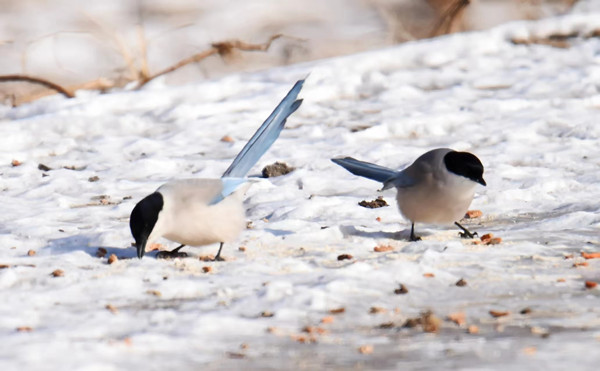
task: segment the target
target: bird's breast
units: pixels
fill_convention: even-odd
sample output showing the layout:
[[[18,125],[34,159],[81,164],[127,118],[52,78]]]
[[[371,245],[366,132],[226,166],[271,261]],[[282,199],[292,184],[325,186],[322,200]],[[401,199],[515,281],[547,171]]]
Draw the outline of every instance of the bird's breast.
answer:
[[[412,222],[439,224],[449,224],[459,220],[463,217],[469,206],[473,198],[476,186],[476,183],[458,176],[453,176],[449,179],[444,181],[435,181],[431,179],[412,187],[402,188],[398,188],[397,200],[399,209],[403,216]]]

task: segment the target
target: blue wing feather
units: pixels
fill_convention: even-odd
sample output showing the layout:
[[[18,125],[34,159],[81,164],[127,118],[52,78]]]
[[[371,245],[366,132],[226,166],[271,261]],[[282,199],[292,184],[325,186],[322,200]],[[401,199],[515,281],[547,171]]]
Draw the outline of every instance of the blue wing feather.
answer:
[[[284,126],[288,117],[298,109],[303,100],[297,100],[298,95],[303,86],[304,80],[299,80],[293,87],[256,132],[233,161],[229,168],[225,171],[222,177],[233,177],[240,178],[245,176],[249,171],[271,146],[278,137]]]
[[[249,180],[245,178],[221,178],[222,184],[222,188],[221,192],[210,201],[209,205],[213,205],[218,203],[238,189],[240,185],[245,183]]]

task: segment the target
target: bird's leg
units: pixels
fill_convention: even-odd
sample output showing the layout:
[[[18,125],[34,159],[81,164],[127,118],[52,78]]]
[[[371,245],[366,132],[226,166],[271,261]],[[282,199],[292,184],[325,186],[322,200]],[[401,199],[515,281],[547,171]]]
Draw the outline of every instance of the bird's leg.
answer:
[[[161,251],[157,253],[156,258],[161,259],[183,258],[188,256],[188,254],[184,252],[179,252],[179,250],[185,246],[187,246],[183,244],[170,251]]]
[[[214,258],[213,261],[224,261],[224,259],[220,256],[222,248],[223,248],[224,243],[222,242],[221,241],[220,246],[217,254]]]
[[[415,242],[416,241],[420,241],[421,239],[421,237],[416,236],[414,232],[414,223],[412,223],[411,226],[411,232],[410,236],[409,241]]]
[[[470,238],[472,239],[473,238],[476,236],[478,236],[477,232],[472,233],[459,223],[457,222],[453,223],[460,228],[464,232],[459,232],[460,237],[465,239]]]

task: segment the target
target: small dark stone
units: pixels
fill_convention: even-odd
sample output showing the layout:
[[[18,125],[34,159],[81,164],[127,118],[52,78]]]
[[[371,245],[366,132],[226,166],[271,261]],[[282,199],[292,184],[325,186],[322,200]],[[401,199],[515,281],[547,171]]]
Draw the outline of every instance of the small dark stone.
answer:
[[[279,162],[275,162],[274,164],[268,165],[262,170],[262,175],[264,178],[268,178],[275,177],[287,174],[295,170],[295,168],[290,166],[285,163]]]
[[[95,182],[99,180],[100,178],[97,176],[91,176],[93,177],[89,177],[88,180],[90,182]]]
[[[399,287],[394,290],[394,293],[398,295],[403,294],[407,294],[409,291],[405,285],[404,284],[400,284]]]
[[[531,308],[527,307],[523,309],[520,312],[520,314],[525,315],[530,314],[532,312]]]
[[[455,285],[459,287],[462,287],[467,285],[467,283],[462,277],[461,279],[457,281]]]
[[[422,323],[422,319],[419,317],[415,318],[410,318],[406,320],[402,327],[408,328],[412,328],[416,327]]]
[[[393,322],[387,322],[379,325],[378,326],[379,329],[389,329],[394,327],[395,326]]]
[[[367,208],[378,208],[382,207],[389,206],[382,196],[380,196],[376,199],[371,201],[368,201],[364,200],[358,203],[358,205]]]
[[[63,277],[64,275],[64,271],[60,269],[57,269],[55,270],[50,274],[54,277]]]
[[[38,163],[38,169],[42,171],[48,171],[52,170],[51,168],[44,164],[40,163],[39,165]]]
[[[338,256],[337,259],[339,261],[345,260],[349,260],[353,259],[353,256],[349,254],[342,254]]]
[[[350,127],[350,131],[354,133],[354,132],[358,132],[366,130],[372,127],[371,125],[357,125],[359,126],[355,126],[351,128]]]

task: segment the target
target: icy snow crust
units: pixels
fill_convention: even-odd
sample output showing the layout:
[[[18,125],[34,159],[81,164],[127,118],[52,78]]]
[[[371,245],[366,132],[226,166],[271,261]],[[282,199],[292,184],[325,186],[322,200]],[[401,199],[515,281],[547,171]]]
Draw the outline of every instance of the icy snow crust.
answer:
[[[556,31],[585,31],[600,26],[599,13],[529,23],[521,22],[483,32],[451,36],[340,58],[169,88],[158,81],[142,91],[105,94],[82,92],[73,100],[55,96],[16,108],[0,107],[0,204],[0,263],[11,267],[0,269],[0,370],[50,369],[107,370],[143,368],[148,370],[245,368],[250,369],[568,369],[597,369],[600,359],[600,302],[598,289],[585,290],[585,280],[600,280],[600,260],[589,260],[587,267],[573,267],[581,252],[598,252],[600,224],[600,39],[573,39],[571,48],[511,44],[509,37],[543,36]],[[150,252],[142,261],[134,258],[127,218],[135,203],[171,178],[218,177],[294,82],[308,74],[300,110],[292,116],[278,141],[251,172],[258,175],[263,166],[281,160],[297,168],[290,175],[255,182],[246,195],[247,218],[253,225],[235,243],[224,246],[225,263],[202,262],[197,256],[215,254],[218,246],[185,249],[193,257],[171,261],[155,260]],[[487,188],[480,187],[470,209],[483,210],[483,218],[465,222],[471,230],[503,237],[500,245],[484,246],[460,239],[453,227],[416,225],[423,242],[406,242],[410,225],[398,214],[392,190],[381,193],[392,206],[367,210],[356,203],[377,198],[380,184],[353,176],[328,160],[343,154],[401,169],[423,152],[437,146],[472,151],[485,163]],[[428,309],[441,319],[454,312],[465,312],[467,324],[479,326],[479,334],[468,334],[464,326],[444,321],[438,334],[424,333],[421,328],[401,328],[402,323]],[[112,265],[94,255],[100,246],[122,258]],[[319,326],[328,332],[314,335],[301,332],[305,326]],[[508,317],[492,318],[489,310],[510,311]],[[392,245],[392,252],[373,252],[377,245]],[[94,206],[101,194],[110,196],[107,205]],[[401,282],[410,290],[406,295],[393,293]],[[373,345],[371,355],[358,352],[362,345]],[[339,254],[352,254],[354,259],[337,261]],[[386,309],[385,313],[369,314],[373,306]],[[63,278],[50,275],[56,268],[64,271]],[[461,277],[468,282],[463,288],[454,285]],[[330,315],[335,308],[346,308],[343,314]],[[333,316],[332,323],[319,323],[326,316]],[[39,162],[54,170],[39,171]],[[219,140],[226,134],[234,143]],[[393,328],[378,327],[392,321]],[[23,165],[10,166],[14,158]],[[119,312],[106,310],[108,303]]]

